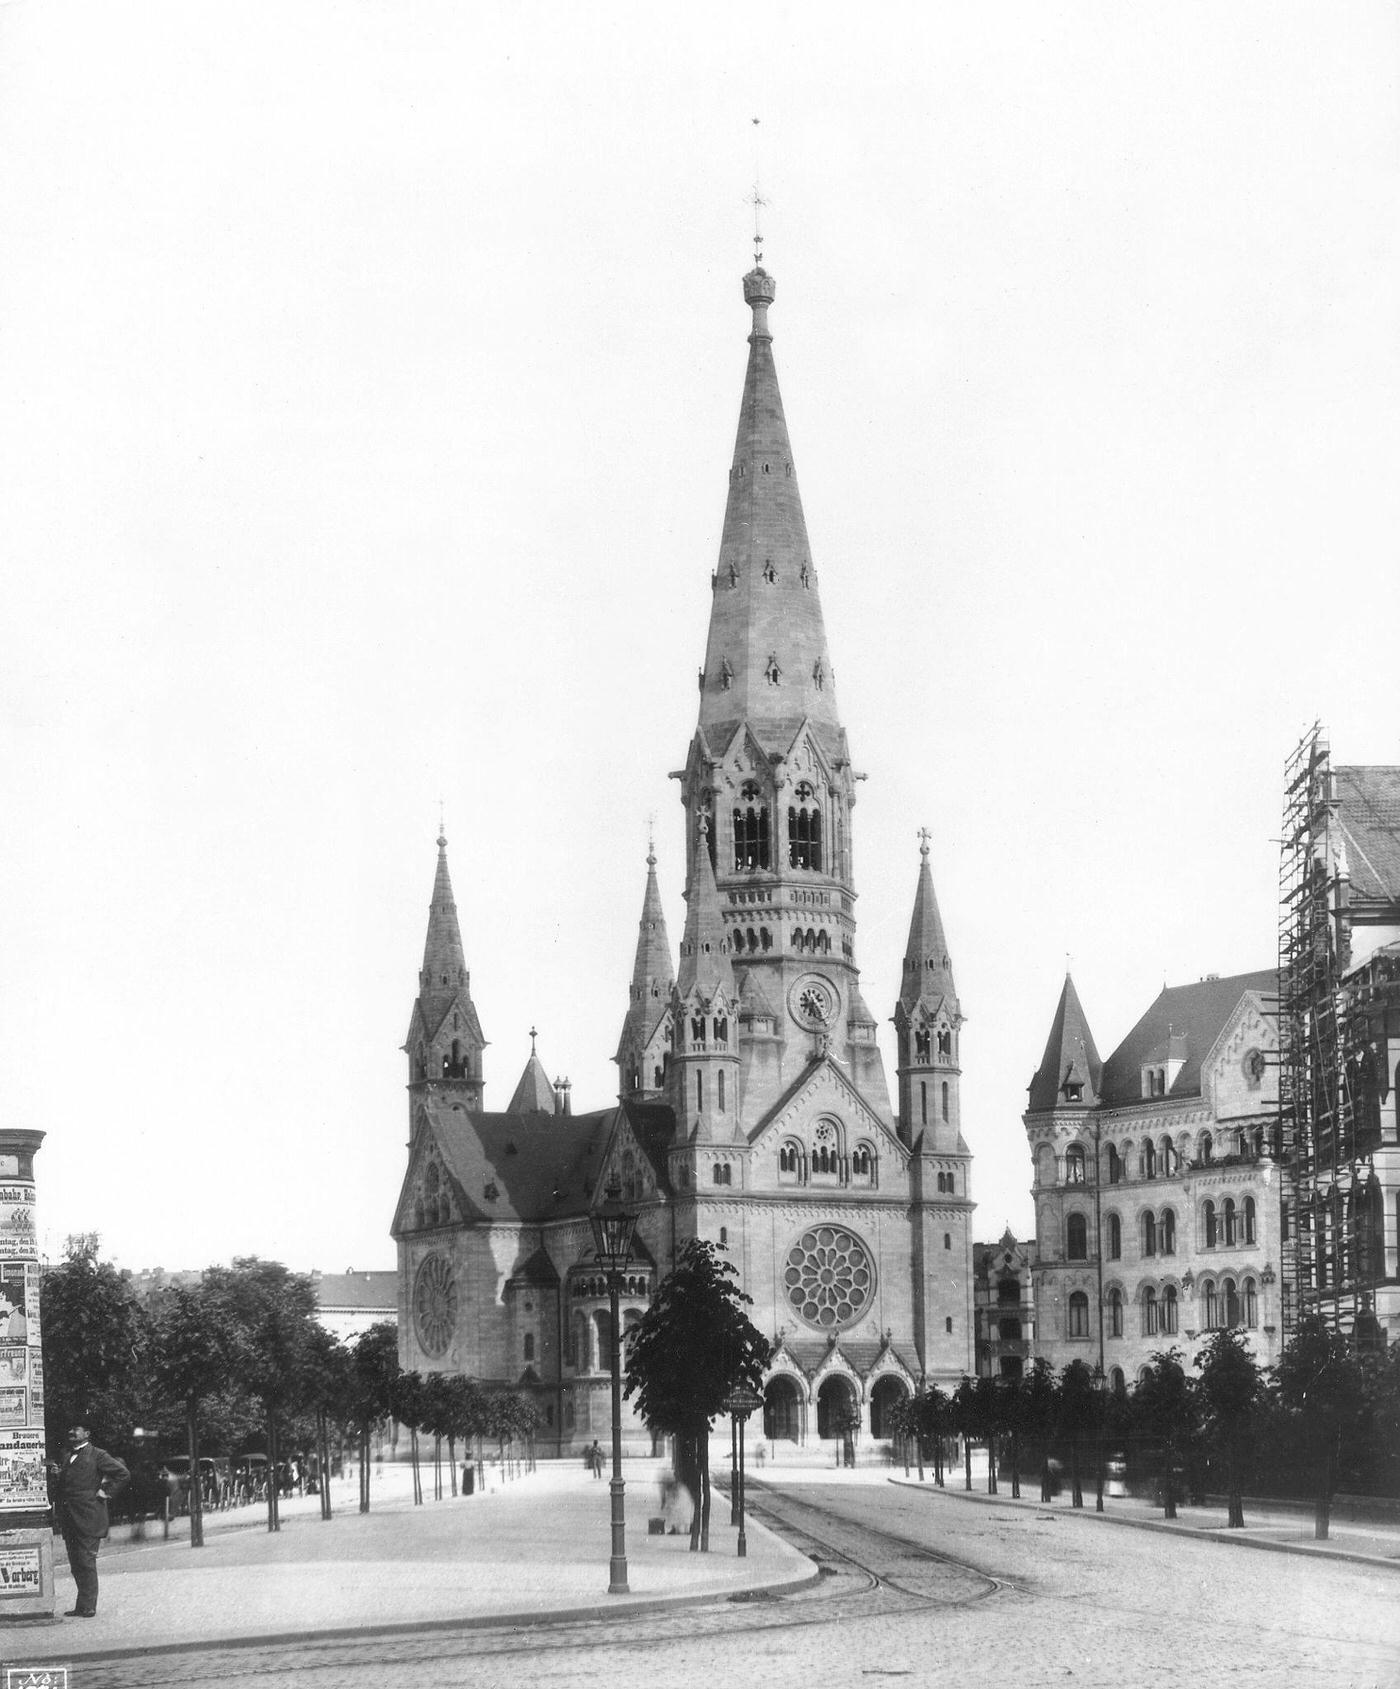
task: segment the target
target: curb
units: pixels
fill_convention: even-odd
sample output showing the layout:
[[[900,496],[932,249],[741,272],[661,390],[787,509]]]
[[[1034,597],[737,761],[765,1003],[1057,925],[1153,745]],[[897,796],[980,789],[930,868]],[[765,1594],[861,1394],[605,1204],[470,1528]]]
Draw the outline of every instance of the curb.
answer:
[[[1315,1558],[1326,1558],[1400,1573],[1400,1556],[1390,1558],[1327,1545],[1270,1541],[1223,1527],[1216,1529],[1151,1518],[1137,1518],[1107,1509],[1099,1514],[1093,1507],[1055,1509],[1049,1516],[1091,1519],[1125,1527],[1234,1547]],[[1000,1505],[1023,1510],[1050,1506],[1040,1501],[998,1494],[992,1495],[919,1483],[916,1479],[892,1476],[887,1481],[899,1487],[974,1503]]]
[[[7,1657],[13,1650],[3,1646],[4,1637],[28,1634],[19,1627],[29,1624],[44,1632],[44,1641],[26,1665],[46,1665],[57,1661],[86,1663],[295,1645],[302,1643],[352,1642],[362,1638],[407,1637],[502,1628],[533,1628],[557,1626],[721,1602],[748,1601],[760,1596],[792,1592],[817,1585],[823,1578],[808,1557],[795,1550],[804,1565],[766,1581],[733,1588],[633,1599],[629,1597],[571,1607],[486,1613],[460,1617],[267,1632],[259,1634],[164,1643],[157,1642],[88,1649],[43,1650],[60,1623],[59,1619],[16,1620],[14,1630],[0,1629],[0,1646]]]

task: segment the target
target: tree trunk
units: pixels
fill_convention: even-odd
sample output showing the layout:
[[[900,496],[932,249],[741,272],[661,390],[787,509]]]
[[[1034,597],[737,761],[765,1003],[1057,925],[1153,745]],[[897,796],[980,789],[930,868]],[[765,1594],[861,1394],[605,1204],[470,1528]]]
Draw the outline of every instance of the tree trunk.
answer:
[[[269,1532],[280,1532],[280,1519],[278,1505],[278,1475],[277,1471],[278,1457],[275,1412],[269,1407],[266,1414],[267,1450],[267,1528]]]
[[[971,1441],[965,1434],[963,1438],[965,1478],[965,1489],[969,1493],[972,1489],[971,1454]]]
[[[442,1439],[440,1433],[434,1432],[434,1487],[435,1501],[443,1500],[443,1490],[441,1457]]]
[[[317,1409],[317,1460],[318,1486],[321,1517],[324,1522],[332,1517],[329,1483],[329,1440],[327,1418],[324,1406]]]
[[[410,1428],[410,1447],[414,1505],[421,1505],[423,1501],[419,1452],[418,1431],[416,1426]]]
[[[709,1534],[712,1500],[710,1478],[708,1425],[699,1438],[700,1447],[701,1484],[703,1500],[701,1518],[700,1551],[706,1554],[709,1550]]]
[[[1240,1466],[1235,1446],[1231,1446],[1227,1452],[1228,1510],[1227,1529],[1244,1528],[1244,1520]]]
[[[1083,1496],[1081,1480],[1079,1452],[1079,1441],[1077,1433],[1071,1440],[1072,1503],[1073,1507],[1083,1509]]]
[[[455,1447],[455,1433],[450,1432],[448,1436],[450,1492],[452,1498],[456,1499],[458,1492]]]
[[[913,1437],[917,1460],[919,1481],[921,1485],[925,1480],[925,1461],[922,1434],[915,1430]]]
[[[202,1518],[203,1502],[199,1455],[199,1446],[197,1416],[197,1400],[192,1396],[187,1398],[186,1409],[187,1439],[190,1468],[189,1506],[190,1516],[190,1543],[192,1548],[202,1547],[204,1543],[203,1522]]]
[[[1329,1436],[1324,1446],[1324,1452],[1320,1463],[1315,1502],[1314,1531],[1315,1540],[1328,1541],[1330,1529],[1330,1503],[1332,1480],[1331,1440]]]
[[[989,1431],[987,1439],[988,1463],[987,1494],[998,1494],[997,1463],[997,1448],[995,1434]]]
[[[1050,1456],[1047,1450],[1042,1457],[1041,1496],[1042,1503],[1049,1503],[1052,1498],[1052,1486]]]
[[[1164,1518],[1168,1520],[1177,1520],[1174,1448],[1169,1444],[1166,1451],[1166,1468],[1163,1480],[1164,1498]]]
[[[1013,1499],[1020,1499],[1021,1494],[1019,1473],[1020,1457],[1020,1442],[1018,1430],[1012,1430],[1012,1471],[1011,1478]]]
[[[689,1434],[678,1437],[678,1448],[684,1449],[684,1461],[691,1485],[693,1506],[690,1533],[689,1552],[700,1552],[703,1499],[703,1480],[697,1441]]]
[[[363,1514],[370,1512],[369,1460],[370,1456],[370,1431],[368,1423],[361,1427],[360,1440],[360,1488],[359,1511]]]

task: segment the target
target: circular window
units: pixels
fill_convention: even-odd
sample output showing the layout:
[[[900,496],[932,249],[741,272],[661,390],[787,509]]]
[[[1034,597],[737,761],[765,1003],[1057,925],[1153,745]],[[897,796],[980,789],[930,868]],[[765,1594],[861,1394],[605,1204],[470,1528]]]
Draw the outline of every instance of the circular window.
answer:
[[[458,1292],[453,1269],[446,1257],[436,1254],[427,1257],[420,1266],[414,1285],[413,1308],[416,1332],[422,1348],[428,1356],[438,1357],[446,1352],[455,1330],[457,1318]]]
[[[830,981],[818,975],[803,975],[792,987],[789,994],[789,1005],[794,1018],[802,1025],[817,1030],[824,1028],[832,1023],[837,1013],[838,1001],[836,992]]]
[[[783,1278],[791,1305],[805,1321],[828,1330],[854,1323],[869,1307],[874,1293],[875,1269],[866,1247],[856,1236],[840,1226],[824,1225],[808,1229],[788,1250]]]

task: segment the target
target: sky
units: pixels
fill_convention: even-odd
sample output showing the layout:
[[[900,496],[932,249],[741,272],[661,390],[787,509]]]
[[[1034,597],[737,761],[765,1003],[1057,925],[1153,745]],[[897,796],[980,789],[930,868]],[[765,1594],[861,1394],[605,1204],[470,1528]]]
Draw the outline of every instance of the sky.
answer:
[[[1032,1227],[1022,1110],[1068,965],[1105,1055],[1167,985],[1273,963],[1283,762],[1316,720],[1340,763],[1400,763],[1400,567],[1399,13],[1389,4],[734,4],[128,3],[0,2],[0,1124],[47,1133],[37,1166],[42,1247],[91,1230],[121,1266],[193,1268],[251,1253],[329,1272],[387,1267],[407,1129],[404,1055],[442,818],[486,1054],[486,1106],[505,1107],[537,1030],[541,1058],[585,1110],[610,1103],[652,828],[673,945],[683,928],[680,769],[690,740],[744,366],[756,183],[780,377],[843,715],[862,785],[853,821],[863,995],[881,1020],[893,1013],[925,826],[965,1023],[962,1097],[979,1239]]]

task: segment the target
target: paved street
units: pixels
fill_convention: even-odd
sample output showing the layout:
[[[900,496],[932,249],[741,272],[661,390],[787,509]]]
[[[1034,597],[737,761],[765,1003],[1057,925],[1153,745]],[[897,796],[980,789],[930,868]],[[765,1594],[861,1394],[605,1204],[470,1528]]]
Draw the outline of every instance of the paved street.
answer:
[[[1211,1537],[1162,1534],[1071,1511],[892,1482],[886,1473],[789,1472],[753,1488],[753,1507],[818,1564],[820,1581],[773,1596],[722,1588],[704,1605],[635,1612],[603,1600],[586,1619],[279,1644],[77,1664],[72,1689],[161,1689],[174,1685],[297,1684],[302,1689],[370,1689],[387,1681],[451,1688],[507,1684],[583,1689],[635,1680],[661,1689],[702,1680],[792,1685],[860,1683],[895,1676],[916,1684],[1108,1684],[1187,1680],[1194,1686],[1309,1684],[1338,1689],[1400,1689],[1400,1564],[1371,1565],[1242,1547],[1222,1530]],[[714,1570],[738,1569],[726,1509],[716,1515]],[[601,1506],[579,1479],[566,1479],[560,1506]],[[460,1570],[444,1559],[427,1576],[461,1589]],[[431,1508],[406,1515],[413,1528],[430,1526]],[[110,1561],[137,1566],[140,1550]],[[557,1556],[558,1544],[541,1543],[536,1552]],[[502,1520],[512,1497],[498,1497]],[[125,1579],[112,1576],[114,1599]],[[276,1551],[285,1558],[294,1533]]]

